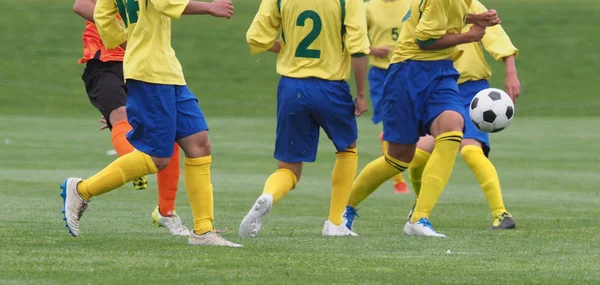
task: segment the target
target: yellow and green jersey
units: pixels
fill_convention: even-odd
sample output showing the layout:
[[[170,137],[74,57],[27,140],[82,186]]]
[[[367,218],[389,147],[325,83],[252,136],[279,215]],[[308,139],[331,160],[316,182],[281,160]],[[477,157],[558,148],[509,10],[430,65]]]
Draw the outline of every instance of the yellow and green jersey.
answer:
[[[171,19],[179,19],[190,0],[162,0],[158,1],[142,0],[98,0],[94,13],[95,22],[105,46],[110,49],[115,48],[127,40],[127,47],[124,59],[124,79],[133,79],[150,83],[176,85],[186,85],[181,66],[171,46]],[[121,16],[123,22],[116,20],[117,13]]]
[[[514,46],[506,33],[500,25],[490,27],[486,28],[486,32],[481,42],[464,44],[459,46],[464,52],[462,56],[454,62],[454,66],[460,73],[460,77],[458,83],[462,83],[468,81],[474,81],[491,78],[491,70],[485,58],[482,47],[497,61],[501,61],[505,58],[512,55],[518,56],[518,49]],[[468,13],[475,14],[483,13],[488,10],[483,4],[476,0],[473,1]],[[463,32],[469,31],[471,25],[467,25],[463,30]]]
[[[441,37],[446,34],[460,34],[466,23],[466,18],[468,10],[471,5],[472,0],[413,0],[411,8],[407,14],[403,18],[404,23],[398,43],[393,51],[391,63],[396,63],[408,60],[416,60],[433,61],[460,57],[462,53],[460,49],[456,47],[451,47],[438,50],[420,50],[419,44],[423,45],[430,44]]]
[[[284,76],[296,78],[303,78],[314,77],[329,80],[347,80],[351,73],[351,55],[360,54],[365,55],[369,53],[369,42],[367,33],[365,9],[362,0],[263,0],[246,36],[247,41],[253,54],[269,50],[279,36],[281,46],[277,60],[277,73]]]
[[[365,4],[368,30],[370,41],[372,47],[379,47],[386,46],[393,49],[397,42],[403,24],[402,19],[408,12],[412,4],[412,0],[371,0]],[[370,55],[369,59],[370,65],[383,69],[387,69],[391,61],[392,53],[390,53],[387,58],[381,58]]]

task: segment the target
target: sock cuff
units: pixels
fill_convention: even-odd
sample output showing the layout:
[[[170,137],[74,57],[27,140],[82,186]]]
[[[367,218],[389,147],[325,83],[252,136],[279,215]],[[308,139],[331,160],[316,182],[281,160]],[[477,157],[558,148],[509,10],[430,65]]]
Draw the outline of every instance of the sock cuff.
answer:
[[[447,132],[443,133],[436,137],[435,142],[438,143],[444,141],[451,141],[458,142],[458,143],[462,142],[463,134],[462,132],[458,131],[450,131],[452,132]]]
[[[392,157],[388,154],[385,154],[384,157],[386,162],[401,172],[404,172],[409,167],[410,163],[407,163],[399,160]]]
[[[276,173],[286,173],[291,177],[293,181],[293,185],[292,189],[294,189],[298,181],[296,176],[294,172],[289,169],[283,168],[281,168],[276,170]]]
[[[191,158],[185,157],[184,159],[184,163],[185,165],[198,166],[209,164],[212,162],[212,158],[211,155],[209,155],[207,156],[195,158]]]
[[[154,174],[158,172],[158,169],[156,165],[152,159],[148,154],[139,151],[135,151],[135,149],[133,153],[139,153],[146,163],[151,173],[149,174]]]
[[[342,151],[336,152],[336,157],[339,158],[348,158],[357,157],[358,155],[358,153],[357,148],[346,148],[346,149]]]
[[[463,155],[468,153],[479,152],[483,153],[483,149],[480,147],[473,145],[467,145],[463,147],[462,146],[461,153]]]
[[[131,130],[132,130],[132,126],[129,124],[127,120],[123,120],[116,123],[116,124],[112,126],[112,132],[127,132]]]
[[[419,157],[426,158],[428,159],[431,155],[432,154],[428,152],[418,148],[416,148],[415,153],[415,157]]]

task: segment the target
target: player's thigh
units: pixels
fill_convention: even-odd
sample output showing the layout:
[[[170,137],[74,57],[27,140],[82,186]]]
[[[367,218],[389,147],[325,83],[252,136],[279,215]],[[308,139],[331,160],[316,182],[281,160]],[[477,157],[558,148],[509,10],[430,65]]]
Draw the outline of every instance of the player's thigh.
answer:
[[[319,127],[310,115],[308,108],[309,100],[309,79],[298,79],[282,77],[279,82],[277,94],[277,119],[276,136],[274,156],[277,160],[288,163],[305,162],[311,162],[315,160],[318,146],[319,136]]]
[[[109,127],[112,128],[112,123],[117,122],[111,116],[112,112],[126,105],[127,97],[127,90],[124,81],[122,71],[123,66],[121,62],[104,62],[97,60],[92,60],[87,63],[82,79],[86,87],[86,91],[89,99],[93,106],[97,108],[106,119]],[[126,118],[122,116],[119,120]]]
[[[342,151],[350,147],[354,147],[358,136],[356,118],[354,113],[355,105],[348,83],[344,81],[331,81],[316,79],[312,84],[313,88],[311,91],[311,116],[324,131],[333,143],[337,151]]]
[[[384,140],[392,143],[409,145],[417,143],[420,137],[419,130],[420,120],[418,112],[419,100],[421,100],[415,87],[408,79],[412,74],[414,68],[411,63],[402,62],[390,65],[386,77],[383,89],[383,96],[381,104],[383,108],[383,118]]]
[[[428,94],[424,107],[423,121],[426,133],[436,136],[442,133],[452,131],[464,131],[464,109],[457,83],[458,74],[452,65],[447,67],[445,63],[440,65],[439,70],[433,75],[436,79],[431,88],[427,90]]]
[[[173,153],[173,144],[175,141],[177,126],[176,86],[172,85],[155,84],[134,80],[127,80],[128,95],[127,108],[128,120],[133,129],[127,136],[128,140],[136,149],[154,157],[164,158],[171,157]]]

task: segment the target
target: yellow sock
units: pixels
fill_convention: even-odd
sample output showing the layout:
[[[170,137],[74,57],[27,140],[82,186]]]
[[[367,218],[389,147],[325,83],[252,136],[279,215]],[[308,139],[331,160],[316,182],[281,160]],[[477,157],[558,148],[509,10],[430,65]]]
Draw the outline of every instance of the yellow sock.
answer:
[[[265,183],[263,193],[261,194],[271,194],[273,198],[273,203],[277,202],[287,194],[291,190],[295,188],[297,181],[296,176],[292,170],[281,168],[271,174]]]
[[[429,214],[433,209],[445,187],[451,175],[458,150],[463,136],[462,132],[456,131],[444,133],[438,136],[435,141],[435,146],[428,163],[426,165],[422,175],[421,190],[418,197],[415,209],[410,222],[413,223],[417,221],[421,218],[429,218]]]
[[[386,154],[368,164],[360,173],[354,182],[348,203],[348,206],[357,207],[359,203],[375,191],[380,186],[395,175],[405,171],[410,164],[393,158]]]
[[[381,133],[380,136],[381,145],[382,149],[382,155],[388,154],[387,153],[389,145],[389,143],[388,142],[383,140],[383,133]],[[406,182],[404,178],[402,173],[399,173],[392,178],[394,183],[395,184],[404,183]]]
[[[342,222],[342,216],[348,201],[353,182],[358,168],[358,154],[356,148],[349,148],[341,152],[336,153],[336,162],[332,174],[332,190],[329,216],[329,220],[335,225],[340,225]]]
[[[463,159],[471,169],[479,183],[487,199],[493,215],[501,214],[507,212],[504,205],[501,190],[499,179],[496,169],[489,159],[485,156],[483,150],[479,147],[471,145],[468,145],[462,148],[461,153]]]
[[[431,154],[423,150],[416,148],[415,155],[409,167],[409,178],[413,187],[414,194],[418,199],[419,195],[421,186],[421,180],[423,172],[428,161],[431,155]]]
[[[184,180],[194,220],[194,232],[200,235],[213,230],[213,221],[214,217],[213,208],[213,188],[210,175],[211,155],[203,157],[195,158],[190,158],[186,157],[184,160]]]
[[[144,153],[138,151],[134,151],[120,157],[105,168],[93,176],[79,183],[77,187],[78,192],[83,199],[90,200],[92,196],[97,196],[115,189],[136,178],[146,175],[155,173],[158,171],[151,157]]]

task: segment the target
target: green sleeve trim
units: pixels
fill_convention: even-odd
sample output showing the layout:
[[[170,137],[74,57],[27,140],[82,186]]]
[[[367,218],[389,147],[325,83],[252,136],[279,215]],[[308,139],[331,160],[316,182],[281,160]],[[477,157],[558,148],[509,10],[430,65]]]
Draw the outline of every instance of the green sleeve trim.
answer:
[[[357,53],[350,55],[354,58],[360,58],[366,56],[366,54],[362,53]]]
[[[419,46],[421,47],[425,47],[430,46],[436,43],[437,39],[430,39],[423,41],[422,41],[418,39],[416,41]]]
[[[277,9],[279,13],[280,15],[281,13],[281,0],[277,0]]]
[[[346,9],[346,5],[345,0],[340,0],[341,12],[341,29],[342,47],[342,52],[345,48],[344,39],[345,32],[346,33],[345,23]]]

